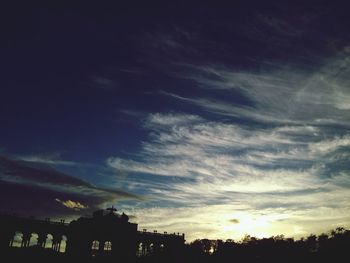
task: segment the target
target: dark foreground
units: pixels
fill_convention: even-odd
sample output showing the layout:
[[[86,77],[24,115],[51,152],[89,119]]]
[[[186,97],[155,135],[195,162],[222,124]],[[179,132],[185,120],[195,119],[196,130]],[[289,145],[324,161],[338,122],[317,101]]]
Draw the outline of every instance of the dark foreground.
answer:
[[[215,240],[201,239],[185,245],[178,253],[170,253],[163,251],[156,254],[155,253],[140,257],[128,258],[103,256],[86,258],[80,257],[72,257],[64,253],[60,253],[47,249],[32,247],[23,249],[19,248],[11,248],[6,251],[1,251],[2,257],[7,259],[0,262],[34,262],[38,263],[43,262],[47,263],[70,262],[82,262],[86,263],[95,262],[133,262],[137,263],[176,262],[190,263],[195,262],[219,262],[232,262],[259,263],[267,262],[271,263],[298,262],[347,262],[349,256],[350,242],[350,231],[343,228],[338,228],[327,234],[313,235],[297,240],[281,236],[259,239],[253,237],[247,236],[237,243],[232,240]]]

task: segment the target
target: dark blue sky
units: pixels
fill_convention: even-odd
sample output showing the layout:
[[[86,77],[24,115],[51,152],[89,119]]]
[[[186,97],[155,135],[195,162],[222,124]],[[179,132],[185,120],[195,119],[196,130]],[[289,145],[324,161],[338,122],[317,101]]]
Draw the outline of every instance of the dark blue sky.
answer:
[[[48,207],[58,211],[55,216],[68,216],[112,204],[136,216],[136,221],[145,226],[180,232],[187,231],[190,238],[201,237],[239,237],[246,233],[261,236],[283,233],[294,236],[326,230],[337,224],[349,225],[350,214],[343,212],[349,205],[350,168],[348,162],[350,142],[350,77],[350,25],[346,5],[327,1],[243,1],[202,3],[198,1],[163,2],[77,1],[45,1],[32,3],[10,4],[1,9],[0,67],[1,71],[0,122],[1,185],[15,190],[6,192],[1,207],[6,211],[22,210],[20,201],[27,192],[27,199],[40,200],[31,196],[32,187],[40,189],[40,197],[48,200],[45,206],[36,201],[32,209],[33,214],[54,214]],[[48,170],[62,180],[43,179]],[[81,183],[82,190],[72,193],[69,188]],[[80,183],[72,183],[65,176],[76,178]],[[9,200],[17,200],[16,209],[12,208]],[[316,223],[310,219],[320,218]]]

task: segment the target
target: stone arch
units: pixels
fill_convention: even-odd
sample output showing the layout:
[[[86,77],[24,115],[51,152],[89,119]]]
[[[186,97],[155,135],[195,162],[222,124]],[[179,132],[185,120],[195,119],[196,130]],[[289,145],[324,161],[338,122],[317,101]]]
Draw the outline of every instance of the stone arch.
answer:
[[[59,247],[59,251],[60,253],[64,253],[66,252],[67,240],[68,240],[66,235],[62,235],[61,238],[61,242]]]
[[[112,242],[110,241],[106,241],[104,242],[104,246],[103,250],[106,252],[108,252],[112,250]]]
[[[141,257],[142,256],[144,255],[144,244],[145,243],[141,242],[139,244],[138,242],[137,249],[137,253],[136,251],[137,256]]]
[[[47,235],[45,232],[39,232],[38,237],[38,241],[37,245],[42,248],[44,248],[46,243]]]
[[[11,246],[11,242],[14,236],[14,232],[9,229],[5,230],[6,229],[1,229],[1,226],[0,228],[0,246],[1,248],[5,248],[7,246]]]
[[[154,253],[155,249],[155,244],[154,243],[150,243],[148,249],[148,254],[150,254]]]
[[[91,254],[93,257],[97,255],[99,252],[101,248],[101,242],[97,240],[93,240],[91,243]]]
[[[22,246],[23,238],[23,233],[20,231],[16,231],[11,241],[10,242],[10,246],[13,247],[20,247]]]
[[[57,252],[60,252],[61,251],[61,247],[64,235],[60,232],[56,233],[54,235],[53,240],[53,244],[52,249]]]
[[[35,246],[39,245],[38,244],[39,235],[36,233],[34,232],[30,234],[29,245],[29,247]]]
[[[94,251],[98,251],[100,247],[100,242],[97,240],[93,240],[91,244],[91,250]]]
[[[47,234],[45,245],[45,249],[46,248],[52,249],[53,245],[54,238],[52,234]]]

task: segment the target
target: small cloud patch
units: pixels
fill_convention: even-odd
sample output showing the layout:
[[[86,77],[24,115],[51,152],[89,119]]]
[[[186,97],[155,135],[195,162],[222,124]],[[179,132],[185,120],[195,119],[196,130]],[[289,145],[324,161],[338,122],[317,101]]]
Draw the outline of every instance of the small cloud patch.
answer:
[[[238,224],[241,222],[237,219],[230,219],[229,222],[234,224]]]
[[[86,209],[89,207],[84,205],[79,202],[77,202],[70,200],[63,201],[57,198],[54,200],[60,203],[66,207],[72,209],[76,210],[77,211],[84,209]]]

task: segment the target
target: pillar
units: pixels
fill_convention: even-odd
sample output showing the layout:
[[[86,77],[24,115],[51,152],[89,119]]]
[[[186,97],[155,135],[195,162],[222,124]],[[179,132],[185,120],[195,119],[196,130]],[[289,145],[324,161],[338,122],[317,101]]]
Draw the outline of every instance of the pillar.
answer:
[[[99,251],[102,252],[104,251],[104,247],[105,241],[99,241]]]
[[[30,239],[32,235],[29,233],[23,233],[21,245],[21,247],[28,247],[30,242]]]
[[[60,236],[59,238],[53,237],[52,245],[52,249],[57,252],[59,252],[59,250],[61,243],[62,239]]]
[[[46,243],[47,235],[42,233],[39,233],[38,236],[38,246],[41,246],[39,247],[45,248]]]

